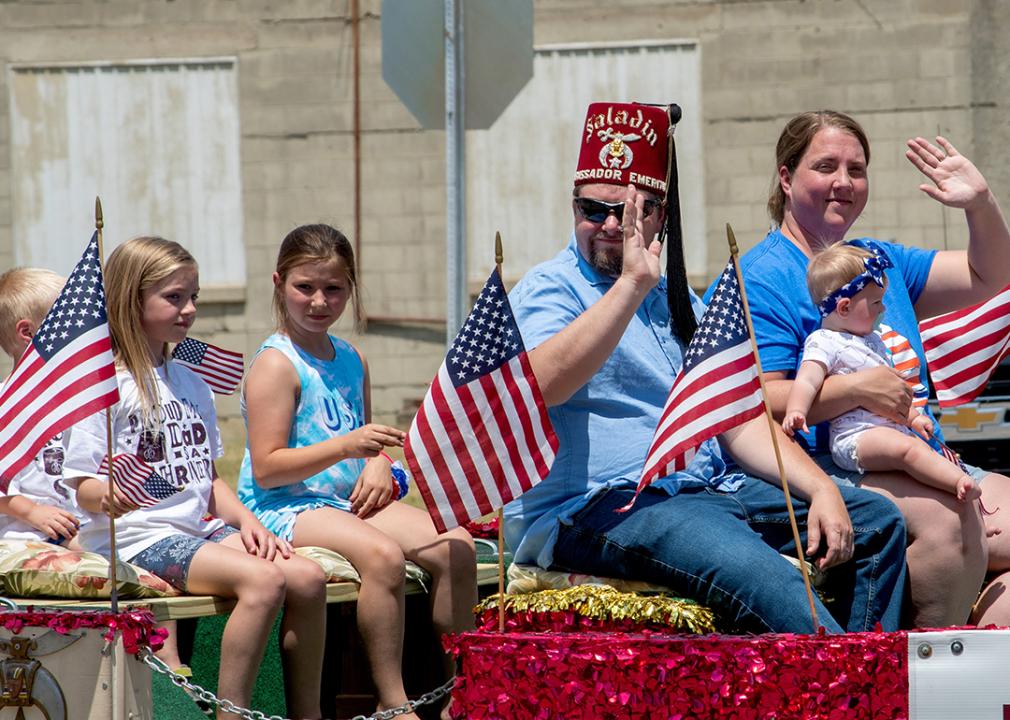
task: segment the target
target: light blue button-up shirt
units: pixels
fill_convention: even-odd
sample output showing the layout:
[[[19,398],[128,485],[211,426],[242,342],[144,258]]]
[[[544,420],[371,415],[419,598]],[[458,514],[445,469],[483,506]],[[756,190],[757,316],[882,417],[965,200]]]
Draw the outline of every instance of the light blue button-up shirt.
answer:
[[[596,374],[565,403],[548,409],[560,446],[550,474],[541,483],[505,507],[505,536],[517,562],[550,567],[559,524],[567,522],[599,492],[610,487],[635,488],[669,391],[683,364],[683,345],[671,334],[665,279],[661,279],[636,311],[616,349]],[[597,272],[579,253],[573,234],[570,244],[556,257],[531,269],[510,293],[510,302],[528,351],[563,330],[610,289],[615,279]],[[673,495],[685,484],[705,484],[729,491],[737,488],[744,476],[728,473],[716,440],[705,441],[686,470],[652,484]],[[692,292],[691,299],[695,314],[700,318],[705,306]]]

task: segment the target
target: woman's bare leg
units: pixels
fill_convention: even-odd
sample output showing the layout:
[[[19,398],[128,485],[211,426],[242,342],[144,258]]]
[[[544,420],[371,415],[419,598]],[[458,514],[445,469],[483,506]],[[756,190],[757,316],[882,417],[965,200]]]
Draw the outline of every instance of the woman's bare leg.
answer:
[[[913,609],[911,624],[917,627],[943,627],[964,623],[976,598],[986,570],[988,555],[985,533],[977,503],[961,503],[951,494],[926,486],[904,473],[878,473],[867,473],[862,486],[879,493],[895,502],[905,519],[909,541],[907,557]]]
[[[982,503],[987,512],[992,513],[984,517],[985,524],[993,534],[988,538],[989,552],[988,568],[990,572],[996,572],[1010,570],[1010,477],[995,473],[988,473],[981,482]],[[999,624],[1010,625],[1010,614]]]
[[[990,533],[988,539],[989,557],[988,568],[991,574],[972,612],[971,622],[982,625],[1010,626],[1010,477],[995,473],[988,473],[981,482],[982,503],[986,511],[992,514],[984,516],[984,521]]]
[[[168,633],[161,648],[154,655],[174,671],[183,666],[178,649],[177,621],[171,620],[159,624],[158,623],[157,628],[165,629]]]
[[[472,538],[465,530],[458,528],[441,535],[437,534],[429,515],[420,509],[396,501],[369,516],[366,521],[396,541],[407,558],[431,573],[433,578],[432,599],[433,624],[440,634],[470,630],[474,628],[473,608],[477,601],[476,586],[476,552]]]
[[[1005,627],[1010,623],[1010,572],[1002,572],[991,578],[980,595],[970,617],[970,622],[981,626],[994,625]]]

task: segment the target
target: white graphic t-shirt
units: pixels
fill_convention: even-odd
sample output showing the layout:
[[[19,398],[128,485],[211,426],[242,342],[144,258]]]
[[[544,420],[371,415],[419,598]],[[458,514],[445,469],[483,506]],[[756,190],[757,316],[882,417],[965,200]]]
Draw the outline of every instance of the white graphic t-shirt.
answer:
[[[7,491],[8,496],[21,495],[38,504],[56,507],[72,513],[80,519],[83,514],[77,505],[74,490],[66,486],[63,480],[64,448],[63,443],[64,433],[60,433],[46,443],[30,464],[18,473],[12,480]],[[40,540],[49,540],[49,536],[25,522],[16,519],[8,515],[0,514],[0,538],[5,539]]]
[[[159,399],[156,427],[144,427],[138,390],[132,376],[123,370],[117,373],[121,401],[111,408],[114,454],[134,454],[180,491],[153,506],[135,510],[115,520],[118,557],[128,560],[160,540],[175,534],[205,537],[225,525],[219,518],[206,518],[213,480],[212,462],[223,454],[212,393],[204,381],[189,369],[170,361],[156,370]],[[72,427],[66,440],[65,481],[73,487],[83,477],[108,478],[97,471],[107,452],[105,411],[101,411]],[[107,515],[84,513],[91,521],[80,533],[80,544],[87,550],[109,555],[109,524]]]

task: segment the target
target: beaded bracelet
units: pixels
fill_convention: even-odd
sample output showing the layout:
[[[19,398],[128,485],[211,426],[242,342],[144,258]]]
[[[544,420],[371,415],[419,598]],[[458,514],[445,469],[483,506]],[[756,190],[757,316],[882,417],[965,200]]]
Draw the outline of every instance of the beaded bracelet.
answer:
[[[409,475],[404,467],[399,461],[394,461],[385,451],[378,454],[390,462],[391,468],[390,467],[393,491],[396,500],[402,499],[408,493],[409,487]]]

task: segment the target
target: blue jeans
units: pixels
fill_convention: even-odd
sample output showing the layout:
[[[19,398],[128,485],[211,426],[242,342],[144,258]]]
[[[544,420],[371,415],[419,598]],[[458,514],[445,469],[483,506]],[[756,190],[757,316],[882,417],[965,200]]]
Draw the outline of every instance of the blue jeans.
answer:
[[[737,492],[722,493],[709,488],[688,488],[673,496],[649,488],[640,495],[633,509],[623,514],[615,512],[632,498],[633,490],[610,490],[600,493],[567,524],[561,524],[554,552],[554,566],[565,571],[642,580],[660,584],[707,605],[738,629],[759,632],[812,633],[813,623],[801,574],[779,554],[796,554],[782,490],[764,481],[749,477]],[[840,487],[854,530],[854,559],[829,571],[825,595],[831,598],[835,616],[815,597],[818,621],[829,632],[872,630],[879,621],[885,630],[898,630],[906,578],[904,522],[895,505],[881,496],[856,488]],[[807,503],[792,498],[802,540],[806,541]]]

